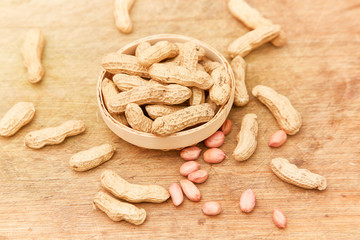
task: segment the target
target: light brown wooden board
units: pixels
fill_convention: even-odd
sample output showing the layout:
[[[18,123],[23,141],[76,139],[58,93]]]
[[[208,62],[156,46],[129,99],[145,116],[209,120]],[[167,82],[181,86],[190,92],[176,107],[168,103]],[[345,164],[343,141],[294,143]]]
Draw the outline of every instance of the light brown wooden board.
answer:
[[[202,193],[202,201],[217,201],[223,206],[223,213],[215,217],[203,216],[200,203],[186,201],[176,209],[169,200],[162,204],[136,204],[146,209],[148,217],[144,225],[136,226],[123,222],[113,222],[103,213],[92,208],[93,195],[100,189],[99,176],[104,169],[112,168],[132,183],[159,184],[165,187],[182,178],[177,172],[182,162],[177,151],[166,152],[141,149],[122,141],[106,127],[100,116],[96,100],[96,84],[102,56],[119,48],[133,40],[153,34],[164,33],[184,34],[209,43],[226,55],[227,44],[249,30],[229,14],[225,1],[191,0],[174,1],[162,0],[137,0],[131,13],[134,25],[133,33],[126,35],[119,33],[114,24],[112,0],[75,1],[51,0],[1,0],[0,5],[0,116],[19,100],[35,102],[37,112],[34,120],[11,138],[0,138],[0,239],[235,239],[358,239],[360,235],[360,39],[359,25],[360,6],[358,1],[316,0],[278,0],[274,1],[254,0],[248,1],[271,20],[283,27],[288,36],[288,44],[282,48],[276,48],[268,43],[245,58],[248,64],[247,84],[249,90],[259,83],[270,86],[287,96],[303,116],[303,127],[299,133],[290,137],[284,146],[278,149],[270,149],[267,145],[268,138],[279,128],[272,115],[262,104],[252,97],[245,108],[233,108],[229,117],[233,122],[233,129],[222,147],[229,157],[220,164],[209,165],[198,159],[202,169],[208,170],[210,175],[206,183],[198,185]],[[329,185],[325,192],[304,190],[280,181],[269,169],[269,160],[275,157],[284,157],[301,167],[326,176]],[[24,147],[23,140],[27,132],[44,127],[57,125],[69,119],[83,119],[88,127],[85,134],[67,139],[63,144],[35,150]],[[33,85],[28,82],[20,51],[25,31],[31,27],[40,27],[44,32],[46,43],[43,59],[46,75],[41,83]],[[258,113],[259,125],[258,147],[251,159],[242,163],[235,162],[231,154],[236,145],[235,139],[244,113]],[[68,161],[73,153],[104,143],[113,143],[118,149],[112,160],[88,172],[78,173],[71,170]],[[245,214],[240,212],[238,204],[241,191],[251,187],[257,195],[257,204],[253,213]],[[273,207],[280,207],[287,216],[288,224],[285,230],[276,229],[271,218]]]

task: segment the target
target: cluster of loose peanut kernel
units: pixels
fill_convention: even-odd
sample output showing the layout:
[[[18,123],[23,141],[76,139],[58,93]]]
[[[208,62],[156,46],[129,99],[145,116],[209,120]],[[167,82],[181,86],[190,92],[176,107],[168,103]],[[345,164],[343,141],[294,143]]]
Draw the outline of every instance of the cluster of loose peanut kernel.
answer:
[[[138,45],[135,51],[135,56],[121,53],[110,53],[103,58],[102,66],[108,73],[113,74],[112,79],[105,78],[102,83],[102,92],[104,105],[115,120],[131,127],[136,130],[161,136],[166,136],[203,123],[210,121],[216,113],[217,107],[226,104],[230,97],[231,87],[231,79],[225,68],[219,62],[215,62],[205,57],[206,51],[196,42],[174,43],[167,41],[160,41],[152,45],[148,42],[143,42]],[[127,121],[123,118],[124,112]]]
[[[179,169],[180,175],[188,178],[179,181],[179,183],[172,183],[169,188],[169,192],[174,206],[178,206],[181,205],[184,199],[184,194],[190,201],[199,202],[201,199],[201,195],[200,191],[194,183],[198,184],[203,183],[208,179],[209,175],[207,171],[200,168],[200,164],[196,161],[200,156],[202,150],[196,146],[185,148],[180,152],[180,157],[187,162],[183,163]],[[222,146],[225,140],[225,135],[230,133],[232,125],[231,121],[227,119],[221,128],[221,131],[216,132],[204,141],[205,146],[209,148],[203,154],[203,159],[205,162],[213,164],[222,162],[226,157],[225,153],[218,147]],[[202,206],[202,210],[205,215],[212,216],[220,214],[223,211],[221,206],[218,202],[210,201],[204,203]]]

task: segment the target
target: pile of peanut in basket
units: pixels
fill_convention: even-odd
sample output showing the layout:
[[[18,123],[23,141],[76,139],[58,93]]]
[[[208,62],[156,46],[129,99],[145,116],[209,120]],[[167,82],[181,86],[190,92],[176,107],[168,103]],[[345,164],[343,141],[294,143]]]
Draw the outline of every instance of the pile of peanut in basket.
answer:
[[[121,123],[130,125],[133,129],[162,136],[166,136],[211,120],[214,116],[218,106],[224,105],[229,99],[231,88],[231,79],[224,66],[218,62],[212,61],[205,56],[205,50],[197,43],[193,42],[175,43],[167,41],[160,41],[151,46],[149,42],[143,42],[138,45],[135,52],[135,56],[122,53],[110,53],[103,58],[102,65],[107,72],[114,74],[112,79],[105,79],[102,83],[102,94],[108,112]]]

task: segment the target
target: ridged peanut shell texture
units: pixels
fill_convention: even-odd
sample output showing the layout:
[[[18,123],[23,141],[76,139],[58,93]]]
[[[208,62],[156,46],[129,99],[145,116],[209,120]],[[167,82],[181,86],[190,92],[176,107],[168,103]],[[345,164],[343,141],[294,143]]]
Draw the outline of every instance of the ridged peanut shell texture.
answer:
[[[98,166],[103,163],[111,159],[115,151],[115,148],[110,144],[102,144],[104,145],[97,146],[84,151],[79,152],[73,155],[70,160],[69,163],[72,168],[76,171],[86,171],[93,168]]]
[[[296,134],[300,129],[302,124],[302,120],[301,116],[299,112],[295,110],[288,98],[276,92],[276,91],[269,87],[261,85],[258,85],[252,89],[252,94],[268,108],[276,119],[281,129],[283,129],[287,134],[292,135]]]
[[[109,109],[113,112],[120,113],[125,111],[126,107],[129,103],[135,103],[139,105],[148,104],[179,104],[184,102],[191,97],[191,91],[189,88],[175,84],[171,84],[165,86],[161,85],[143,86],[136,87],[128,91],[122,92],[110,99],[109,104]]]
[[[255,114],[246,114],[242,120],[241,129],[237,136],[237,139],[238,143],[233,153],[234,158],[238,161],[242,161],[246,160],[251,157],[254,152],[255,152],[257,144],[258,124],[256,118],[257,120],[257,115]]]
[[[209,74],[205,72],[200,70],[195,72],[192,72],[186,68],[182,66],[178,66],[173,63],[154,63],[149,69],[149,73],[152,79],[160,82],[161,83],[176,83],[184,86],[191,87],[197,87],[205,90],[211,88],[213,84],[213,80]]]
[[[158,135],[165,136],[182,130],[188,127],[194,126],[194,125],[205,122],[210,121],[213,117],[215,113],[208,102],[203,104],[188,107],[165,116],[156,118],[153,123],[152,128],[152,133]]]
[[[119,53],[108,53],[102,60],[102,67],[108,72],[113,74],[124,73],[131,75],[134,75],[147,78],[151,78],[148,72],[148,68],[140,64],[137,57],[136,56]]]
[[[114,0],[115,7],[114,11],[115,23],[117,27],[121,32],[125,33],[129,33],[132,31],[133,25],[130,17],[130,13],[129,13],[135,1],[136,0]]]
[[[16,104],[9,110],[7,112],[0,121],[0,136],[8,137],[13,135],[32,120],[35,114],[35,108],[33,104],[34,103],[26,102],[20,102]]]
[[[231,14],[240,21],[246,26],[251,29],[255,29],[262,26],[269,25],[273,25],[273,23],[269,20],[263,17],[261,13],[256,9],[250,6],[246,1],[242,0],[230,0],[228,3],[228,7]],[[278,36],[270,42],[274,45],[274,46],[279,47],[283,46],[286,42],[287,38],[285,32],[281,30]]]
[[[43,78],[44,74],[44,69],[41,62],[42,54],[45,42],[43,35],[40,29],[30,29],[26,34],[24,42],[22,48],[22,52],[24,60],[24,64],[28,71],[28,78],[29,82],[34,83],[38,82]]]
[[[228,48],[228,51],[231,57],[233,58],[239,55],[239,56],[244,57],[246,56],[252,51],[264,44],[272,40],[279,35],[280,30],[281,30],[280,26],[276,25],[266,25],[255,29],[251,31],[240,37],[231,43]]]
[[[73,136],[77,135],[85,131],[86,128],[84,122],[80,120],[70,120],[56,127],[52,127],[46,128],[28,133],[25,137],[25,145],[30,148],[37,149],[44,147],[46,145],[51,145],[58,144],[64,141],[66,137]]]
[[[143,111],[140,106],[134,103],[130,103],[126,106],[125,115],[127,120],[129,124],[133,129],[144,132],[151,132],[151,131],[153,120],[152,120],[144,115]]]
[[[146,217],[146,212],[143,208],[138,208],[132,204],[122,202],[118,200],[106,193],[102,192],[98,192],[95,196],[93,201],[94,205],[102,211],[106,213],[109,218],[114,221],[120,221],[124,220],[135,225],[140,225],[145,221]]]
[[[161,186],[157,185],[144,185],[132,184],[128,182],[115,173],[114,171],[110,170],[105,170],[101,176],[101,184],[106,190],[110,192],[117,197],[126,201],[134,203],[146,202],[159,203],[166,201],[170,197],[169,193],[166,189]]]
[[[157,63],[165,59],[175,57],[179,52],[177,45],[168,41],[160,41],[155,44],[138,53],[138,59],[140,63],[144,66],[148,67],[155,63]]]
[[[290,163],[287,159],[283,158],[275,158],[271,160],[270,166],[273,172],[282,180],[286,182],[297,186],[303,188],[308,189],[312,189],[325,190],[327,186],[326,178],[320,175],[313,173],[306,169],[300,169],[295,165]]]

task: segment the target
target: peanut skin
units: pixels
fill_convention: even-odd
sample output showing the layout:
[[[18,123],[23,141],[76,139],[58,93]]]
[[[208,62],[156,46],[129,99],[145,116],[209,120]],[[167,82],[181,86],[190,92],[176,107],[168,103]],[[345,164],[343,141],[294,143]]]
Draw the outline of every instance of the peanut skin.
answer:
[[[177,183],[172,183],[169,188],[169,192],[174,206],[178,206],[182,204],[184,198],[182,190],[179,184]]]
[[[129,33],[132,31],[133,27],[129,12],[134,4],[135,0],[115,0],[114,2],[115,6],[114,15],[115,19],[115,23],[117,27],[121,32],[125,33]]]
[[[8,137],[13,135],[17,132],[24,126],[30,122],[31,122],[35,114],[35,108],[33,103],[29,102],[20,102],[16,104],[9,110],[7,112],[4,116],[0,121],[0,136]]]
[[[207,171],[203,170],[199,170],[195,171],[191,173],[187,176],[189,181],[196,183],[202,183],[206,181],[208,177],[208,175]]]
[[[256,198],[255,194],[252,189],[248,189],[242,193],[240,199],[240,208],[242,212],[249,213],[254,209],[256,202]]]
[[[187,176],[191,173],[196,171],[199,170],[200,166],[200,164],[194,161],[190,161],[183,163],[179,170],[181,175],[183,176]]]
[[[286,132],[282,130],[279,130],[276,132],[270,137],[268,145],[271,147],[279,147],[283,145],[286,141],[287,140],[287,136]]]
[[[26,34],[24,43],[22,47],[22,52],[24,60],[24,64],[28,71],[28,78],[29,82],[34,83],[40,82],[44,75],[44,69],[42,65],[41,60],[43,50],[45,43],[43,35],[40,29],[30,29]]]
[[[191,146],[193,147],[184,148],[186,149],[181,150],[180,155],[181,158],[187,161],[195,160],[199,158],[201,151],[201,149],[195,146]]]
[[[226,157],[226,155],[221,149],[217,148],[210,148],[204,152],[203,157],[204,161],[210,163],[219,163],[223,161]]]
[[[73,136],[77,135],[85,131],[86,128],[84,122],[80,120],[71,120],[66,122],[56,127],[52,127],[46,128],[28,133],[25,137],[25,146],[35,149],[39,149],[47,145],[52,145],[59,144],[64,141],[66,137]]]
[[[255,152],[257,144],[258,125],[257,120],[256,121],[257,117],[255,114],[246,114],[242,120],[241,129],[237,136],[237,139],[238,143],[233,153],[234,159],[238,161],[244,161],[251,157],[254,152]]]
[[[199,190],[191,181],[187,180],[181,180],[180,183],[182,189],[184,193],[189,200],[194,201],[196,202],[201,200],[201,195]]]
[[[279,228],[282,229],[286,227],[286,218],[282,211],[278,208],[274,208],[273,211],[273,216],[272,216],[274,224]]]
[[[101,176],[101,184],[106,190],[110,192],[117,197],[126,201],[134,203],[146,202],[159,203],[166,201],[170,197],[169,193],[166,189],[161,186],[157,185],[142,185],[132,184],[128,182],[115,173],[114,171],[110,170],[105,170]]]
[[[105,162],[111,159],[115,151],[115,148],[110,144],[104,144],[99,146],[91,148],[87,150],[79,152],[72,156],[69,162],[70,166],[76,171],[86,171],[96,167]]]
[[[232,124],[231,120],[227,119],[226,119],[221,128],[221,130],[224,134],[225,136],[229,134],[230,133],[232,128]]]
[[[202,207],[202,210],[205,215],[212,216],[218,215],[222,212],[222,208],[220,204],[217,202],[211,201],[209,202],[205,202]]]
[[[132,204],[127,203],[119,201],[108,194],[103,192],[98,192],[95,196],[93,202],[94,206],[98,208],[102,211],[106,213],[109,218],[114,221],[120,221],[124,220],[135,225],[140,225],[145,221],[146,217],[146,212],[143,208],[138,208]]]
[[[211,148],[217,148],[223,145],[223,144],[225,140],[225,136],[223,132],[222,131],[218,131],[216,132],[204,141],[206,147]]]

